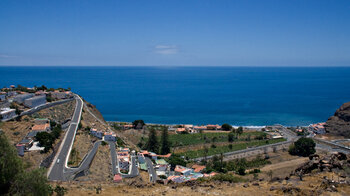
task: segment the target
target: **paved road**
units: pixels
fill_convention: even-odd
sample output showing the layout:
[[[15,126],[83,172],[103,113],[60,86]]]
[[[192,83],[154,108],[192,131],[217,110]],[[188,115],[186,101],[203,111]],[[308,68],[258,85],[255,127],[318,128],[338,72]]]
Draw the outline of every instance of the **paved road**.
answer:
[[[54,159],[52,165],[49,169],[48,174],[48,179],[51,180],[56,180],[63,181],[67,180],[67,176],[66,173],[69,173],[69,169],[67,168],[67,164],[69,156],[74,140],[75,136],[81,116],[83,106],[83,102],[79,96],[75,95],[74,94],[74,98],[76,99],[76,107],[69,127],[61,144],[58,154]]]
[[[74,100],[74,98],[69,98],[71,99],[67,99],[53,102],[49,102],[38,106],[34,108],[32,108],[22,112],[19,116],[29,115],[44,109],[58,105]],[[3,121],[8,121],[12,119],[14,119],[19,115],[16,115],[11,118],[7,119],[0,120]]]
[[[109,142],[111,155],[112,169],[112,174],[114,175],[118,173],[117,167],[116,163],[117,165],[116,148],[115,143],[113,142]]]
[[[153,166],[153,164],[150,158],[146,157],[145,156],[145,160],[148,168],[148,172],[150,176],[150,181],[152,182],[156,182],[157,175],[155,170]]]
[[[129,173],[127,174],[122,174],[122,177],[125,178],[131,178],[135,177],[139,175],[139,171],[137,165],[137,160],[136,162],[137,157],[136,157],[135,153],[131,153],[131,165],[129,171]]]

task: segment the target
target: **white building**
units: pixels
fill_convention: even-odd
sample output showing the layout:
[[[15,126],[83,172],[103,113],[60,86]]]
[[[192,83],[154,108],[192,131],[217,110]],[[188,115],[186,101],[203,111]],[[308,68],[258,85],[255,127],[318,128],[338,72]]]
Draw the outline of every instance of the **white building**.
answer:
[[[24,105],[26,105],[28,107],[33,108],[35,107],[46,103],[46,96],[34,96],[36,97],[29,98],[24,100]]]
[[[110,141],[115,142],[116,140],[116,134],[111,132],[108,132],[104,134],[104,140],[106,141]]]
[[[100,139],[104,138],[103,137],[103,132],[99,131],[96,130],[98,129],[91,128],[90,130],[90,134]]]
[[[20,104],[24,103],[25,100],[30,98],[34,97],[34,94],[30,93],[25,93],[27,94],[21,94],[17,95],[13,98],[13,102],[14,101]]]
[[[6,92],[0,92],[0,101],[5,101],[6,99]]]
[[[9,119],[15,116],[16,115],[15,111],[16,111],[15,109],[5,108],[1,108],[0,113],[1,119],[4,120]]]

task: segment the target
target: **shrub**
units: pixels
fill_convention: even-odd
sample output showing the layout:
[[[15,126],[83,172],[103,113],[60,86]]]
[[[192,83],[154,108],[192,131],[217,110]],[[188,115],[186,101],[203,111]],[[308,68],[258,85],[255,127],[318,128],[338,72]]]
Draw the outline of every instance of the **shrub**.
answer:
[[[246,173],[245,172],[245,168],[241,167],[238,169],[238,174],[241,175],[245,175]]]
[[[223,130],[228,131],[232,129],[232,126],[226,123],[221,126]]]
[[[217,180],[222,182],[226,181],[231,183],[234,182],[234,183],[239,182],[244,182],[245,180],[239,177],[231,175],[232,174],[218,174],[214,176],[210,179],[215,180]]]
[[[306,157],[310,155],[315,153],[315,147],[316,145],[314,141],[310,138],[301,138],[294,142],[294,145],[291,145],[289,149],[289,153],[293,155],[297,155]]]

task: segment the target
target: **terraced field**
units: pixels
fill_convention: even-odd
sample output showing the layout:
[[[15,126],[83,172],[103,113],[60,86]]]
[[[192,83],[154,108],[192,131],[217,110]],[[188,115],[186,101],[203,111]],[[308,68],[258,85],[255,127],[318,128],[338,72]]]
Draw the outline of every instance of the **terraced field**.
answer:
[[[171,143],[173,147],[182,146],[194,145],[199,144],[208,143],[215,142],[213,143],[220,142],[227,142],[228,140],[228,136],[229,132],[220,132],[216,133],[210,132],[211,133],[206,133],[186,134],[177,134],[169,135],[169,140]],[[236,138],[235,141],[243,141],[247,139],[249,136],[251,140],[252,140],[258,136],[264,136],[267,134],[263,132],[245,132],[239,136],[237,140]]]
[[[243,142],[235,142],[231,144],[222,146],[218,146],[214,148],[213,147],[206,149],[208,150],[206,154],[207,156],[214,155],[222,153],[232,152],[234,151],[241,150],[245,149],[249,147],[255,147],[260,146],[277,143],[279,142],[286,141],[286,139],[282,138],[278,138],[280,139],[260,140],[255,140]],[[205,155],[205,149],[199,149],[201,150],[188,151],[183,153],[179,153],[179,154],[189,158],[191,159],[199,157],[204,157]]]

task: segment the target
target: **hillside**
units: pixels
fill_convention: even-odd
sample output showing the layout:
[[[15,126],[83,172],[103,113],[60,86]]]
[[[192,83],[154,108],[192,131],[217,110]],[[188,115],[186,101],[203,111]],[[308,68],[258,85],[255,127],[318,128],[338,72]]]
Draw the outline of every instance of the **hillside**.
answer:
[[[334,116],[330,117],[327,121],[325,126],[326,132],[327,132],[331,135],[342,136],[348,138],[350,138],[350,102],[346,102],[348,103],[344,103],[335,113]]]

